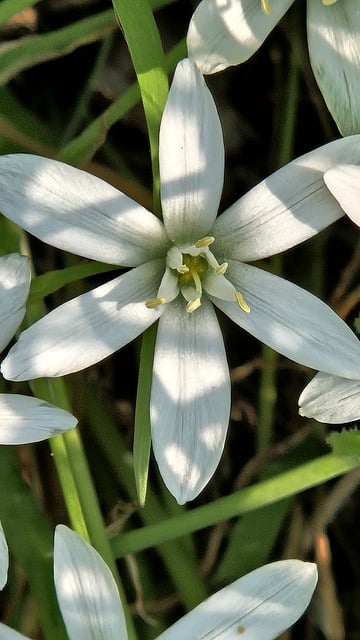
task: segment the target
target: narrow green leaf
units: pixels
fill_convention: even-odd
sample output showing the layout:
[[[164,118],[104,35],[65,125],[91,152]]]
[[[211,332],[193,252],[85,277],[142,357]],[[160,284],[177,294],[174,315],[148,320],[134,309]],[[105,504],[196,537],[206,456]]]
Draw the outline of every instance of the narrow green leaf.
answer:
[[[38,302],[58,290],[65,286],[90,276],[106,272],[120,268],[112,265],[95,262],[81,262],[80,264],[62,269],[50,271],[34,278],[31,283],[29,298],[30,303]]]
[[[70,53],[79,47],[99,40],[115,30],[116,26],[112,10],[108,10],[93,16],[80,20],[70,25],[46,34],[30,36],[11,43],[7,43],[1,47],[0,84],[4,84],[22,71],[39,63],[54,59]]]
[[[138,385],[137,398],[135,412],[134,437],[133,452],[135,480],[139,502],[142,507],[145,503],[148,477],[148,470],[150,454],[151,440],[150,409],[150,401],[152,377],[152,367],[157,329],[157,325],[153,324],[143,335],[142,342],[138,380]]]
[[[65,146],[61,150],[57,156],[58,159],[74,165],[84,165],[90,161],[98,149],[102,146],[106,139],[109,129],[140,101],[140,91],[137,83],[131,86],[116,100],[85,128],[81,133]],[[172,70],[178,61],[182,58],[186,56],[186,49],[185,40],[181,40],[166,56],[165,62],[167,71]]]
[[[181,516],[172,518],[157,524],[117,536],[112,540],[113,550],[117,558],[129,553],[133,553],[198,530],[276,502],[318,485],[360,466],[360,460],[358,456],[340,456],[333,454],[327,454],[274,477],[241,490],[231,495],[219,499],[212,503],[184,512]]]
[[[138,81],[147,124],[150,146],[153,180],[154,206],[154,212],[160,215],[160,187],[158,161],[158,143],[160,123],[168,92],[168,82],[164,55],[158,30],[148,0],[113,0],[114,10],[123,30],[128,46]]]

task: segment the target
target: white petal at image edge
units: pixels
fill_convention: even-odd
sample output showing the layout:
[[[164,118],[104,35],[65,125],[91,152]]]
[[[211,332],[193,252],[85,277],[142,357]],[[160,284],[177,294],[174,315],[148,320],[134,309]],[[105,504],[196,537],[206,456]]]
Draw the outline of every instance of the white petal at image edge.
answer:
[[[359,34],[360,30],[360,16],[358,0],[337,1],[330,6],[326,7],[319,1],[307,0],[307,23],[308,45],[311,65],[317,82],[329,110],[343,136],[359,132],[360,124],[359,80],[360,52]]]
[[[28,259],[20,254],[14,253],[0,257],[0,352],[9,342],[24,317],[26,306],[26,300],[29,292],[31,273]]]
[[[327,171],[324,175],[324,180],[328,188],[337,200],[344,211],[352,221],[360,227],[360,167],[356,165],[339,165]]]
[[[29,638],[0,622],[0,640],[29,640]]]
[[[73,415],[66,411],[49,404],[42,400],[33,397],[14,394],[6,394],[4,393],[0,395],[0,444],[23,444],[41,441],[64,432],[75,427],[77,423],[76,419]]]
[[[116,584],[109,568],[99,554],[83,539],[64,525],[58,525],[55,532],[54,555],[54,577],[57,596],[59,605],[66,628],[70,640],[88,640],[92,638],[111,640],[126,640],[127,636],[125,620]]]
[[[283,560],[266,565],[248,574],[216,593],[185,616],[159,636],[157,640],[182,640],[186,638],[206,638],[206,640],[238,640],[244,632],[246,640],[271,640],[287,629],[302,615],[309,603],[317,582],[317,572],[316,565],[298,560]]]
[[[322,373],[318,373],[305,388],[301,394],[299,400],[299,411],[300,415],[310,418],[314,418],[320,422],[335,424],[350,422],[360,419],[360,381],[333,376]]]
[[[261,8],[260,0],[203,0],[198,5],[191,19],[187,36],[188,56],[197,63],[202,73],[209,74],[215,73],[243,62],[253,55],[290,6],[294,0],[277,0],[271,3],[272,10],[270,15],[265,15]]]
[[[4,532],[1,522],[0,523],[0,589],[3,589],[7,581],[7,577],[9,561],[8,549]]]
[[[5,378],[18,381],[44,377],[60,376],[81,370],[104,359],[135,338],[154,322],[164,310],[164,306],[156,309],[148,309],[144,302],[155,297],[164,267],[164,260],[156,260],[135,268],[108,282],[59,306],[23,332],[2,363],[1,371]]]
[[[276,254],[292,247],[310,238],[342,216],[344,212],[342,208],[324,183],[324,173],[341,163],[352,164],[360,163],[360,135],[356,135],[331,142],[292,161],[255,186],[218,217],[213,228],[213,234],[217,240],[212,247],[219,261],[227,260],[232,257],[246,262],[260,259]]]

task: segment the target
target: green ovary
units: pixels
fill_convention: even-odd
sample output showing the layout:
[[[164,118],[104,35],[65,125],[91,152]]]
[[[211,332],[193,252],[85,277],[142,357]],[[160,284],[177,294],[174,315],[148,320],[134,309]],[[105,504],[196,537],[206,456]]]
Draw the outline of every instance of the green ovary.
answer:
[[[181,273],[178,278],[180,286],[189,284],[192,280],[196,282],[197,279],[196,274],[201,281],[202,278],[208,270],[209,265],[206,259],[200,256],[192,256],[188,254],[183,254],[183,264],[189,269],[185,273]]]

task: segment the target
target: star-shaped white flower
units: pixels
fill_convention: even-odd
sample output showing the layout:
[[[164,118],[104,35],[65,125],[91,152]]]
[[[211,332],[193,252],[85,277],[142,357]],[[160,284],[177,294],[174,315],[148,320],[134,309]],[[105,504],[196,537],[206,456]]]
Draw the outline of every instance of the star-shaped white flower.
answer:
[[[0,444],[22,444],[40,441],[75,427],[77,421],[70,413],[55,407],[39,399],[29,396],[1,393],[0,398]],[[0,257],[0,353],[8,343],[24,317],[26,300],[28,295],[30,282],[30,269],[27,259],[23,256],[15,253]]]
[[[317,582],[316,564],[293,560],[283,560],[266,565],[248,574],[213,595],[160,635],[157,640],[195,640],[203,637],[209,640],[236,640],[241,634],[248,640],[271,640],[281,634],[300,617],[308,606]],[[55,534],[54,555],[54,578],[57,597],[69,640],[127,640],[127,635],[124,614],[115,582],[109,569],[97,552],[78,535],[63,525],[57,525]],[[0,623],[0,640],[27,640],[25,636]]]
[[[360,381],[348,379],[323,373],[318,373],[303,391],[299,399],[299,411],[301,415],[326,423],[345,423],[360,419]],[[335,166],[324,174],[324,181],[345,212],[354,223],[360,226],[360,169],[357,165],[346,165]]]
[[[159,318],[151,396],[152,447],[166,485],[180,503],[195,498],[212,476],[222,453],[228,424],[230,403],[230,381],[223,342],[213,303],[241,327],[286,356],[302,364],[331,373],[341,367],[341,376],[358,378],[359,344],[350,329],[329,307],[303,289],[244,262],[264,258],[299,244],[342,216],[344,212],[323,183],[323,172],[341,162],[360,162],[360,135],[337,141],[297,159],[257,186],[216,219],[223,182],[224,154],[221,127],[214,103],[197,66],[187,59],[178,64],[161,124],[159,156],[163,221],[102,180],[54,160],[23,154],[0,157],[0,211],[47,243],[86,257],[134,268],[111,281],[60,306],[23,332],[1,367],[6,378],[17,380],[68,374],[98,362],[132,340]]]
[[[358,0],[307,0],[307,30],[310,59],[315,77],[329,109],[343,135],[347,135],[359,132],[360,124],[359,77],[358,71],[360,64],[360,13]],[[257,50],[274,27],[295,0],[202,0],[195,11],[190,22],[187,38],[188,54],[199,66],[203,73],[213,73],[245,61]]]

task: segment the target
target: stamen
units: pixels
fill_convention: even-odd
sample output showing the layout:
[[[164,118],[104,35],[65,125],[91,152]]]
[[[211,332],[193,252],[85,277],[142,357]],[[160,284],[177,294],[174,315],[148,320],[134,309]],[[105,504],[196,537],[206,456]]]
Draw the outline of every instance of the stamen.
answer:
[[[162,297],[158,298],[156,298],[146,301],[145,306],[150,309],[153,309],[157,307],[166,303],[166,298]]]
[[[241,309],[246,313],[248,313],[250,312],[250,308],[249,306],[246,302],[244,298],[240,292],[235,292],[235,296],[238,304]]]
[[[272,11],[271,7],[270,2],[269,0],[261,0],[261,6],[262,10],[266,15],[270,15]]]
[[[224,275],[227,270],[228,266],[228,264],[229,263],[225,262],[215,269],[215,273],[219,275]]]
[[[189,271],[189,269],[187,265],[183,264],[176,269],[178,273],[183,274],[188,273]]]
[[[195,298],[187,303],[186,307],[186,311],[189,313],[191,313],[197,309],[201,306],[201,302],[200,298]]]
[[[196,241],[194,246],[197,248],[201,248],[210,246],[215,240],[215,238],[211,236],[207,236],[207,237],[202,238],[197,241]]]

